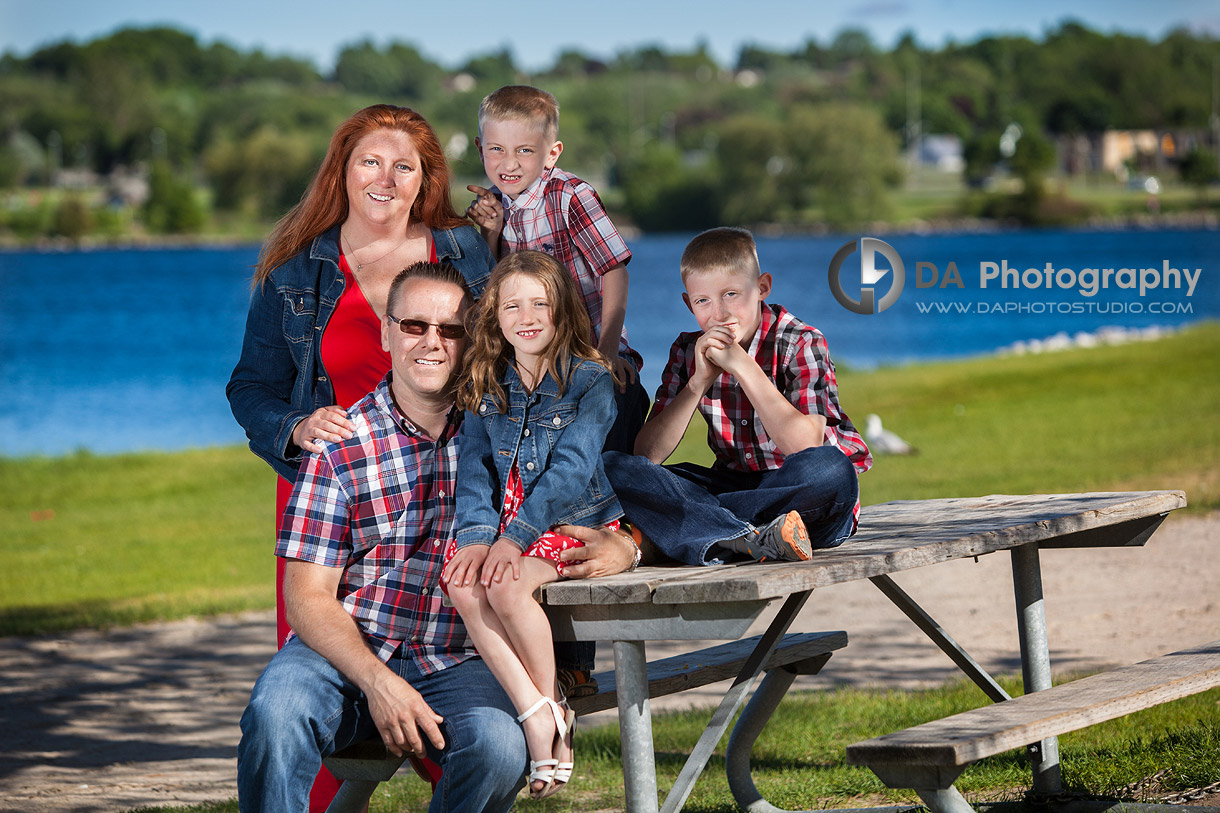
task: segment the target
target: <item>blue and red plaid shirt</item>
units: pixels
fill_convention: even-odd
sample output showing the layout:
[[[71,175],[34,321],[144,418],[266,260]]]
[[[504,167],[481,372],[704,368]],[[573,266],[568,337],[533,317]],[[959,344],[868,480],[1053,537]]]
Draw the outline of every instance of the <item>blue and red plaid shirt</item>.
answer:
[[[457,664],[477,654],[455,609],[444,605],[439,583],[445,549],[453,537],[458,430],[463,412],[453,409],[443,434],[433,441],[401,413],[390,396],[389,376],[373,391],[346,412],[357,428],[350,440],[326,444],[321,454],[307,455],[285,511],[276,551],[277,556],[343,569],[337,597],[356,622],[381,660],[386,662],[400,647],[425,675]]]
[[[580,291],[592,324],[595,346],[602,329],[602,276],[617,265],[629,263],[632,255],[607,214],[599,197],[591,184],[554,166],[544,171],[537,181],[514,200],[500,195],[505,211],[505,223],[501,235],[502,249],[508,253],[534,249],[549,254],[569,269]],[[632,361],[637,370],[642,368],[643,358],[629,346],[625,327],[620,338],[619,353]]]
[[[826,418],[824,442],[837,445],[851,461],[859,474],[867,471],[874,463],[866,443],[839,404],[835,371],[823,333],[796,318],[780,305],[762,303],[760,324],[747,351],[791,404],[804,414],[818,414]],[[728,372],[722,374],[702,397],[698,408],[708,425],[708,442],[716,458],[713,468],[757,472],[778,469],[784,459],[743,390]],[[702,332],[682,332],[672,346],[651,414],[659,414],[686,385],[694,369],[695,345]]]

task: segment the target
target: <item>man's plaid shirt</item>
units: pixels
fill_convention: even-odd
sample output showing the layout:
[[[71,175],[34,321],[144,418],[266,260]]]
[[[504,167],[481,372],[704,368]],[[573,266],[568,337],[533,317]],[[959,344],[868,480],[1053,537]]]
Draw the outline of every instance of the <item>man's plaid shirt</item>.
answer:
[[[780,305],[761,304],[762,318],[748,351],[781,392],[801,413],[823,415],[826,419],[825,442],[838,446],[850,459],[859,474],[870,469],[873,459],[862,437],[839,405],[835,372],[823,334],[799,320]],[[769,436],[746,395],[729,373],[722,373],[700,400],[699,410],[709,425],[708,442],[716,457],[714,468],[758,472],[780,468],[784,456]],[[653,414],[661,412],[682,389],[693,372],[695,345],[702,332],[684,332],[675,340],[655,398]]]
[[[595,344],[602,330],[602,275],[615,266],[628,263],[633,256],[607,214],[598,195],[591,185],[577,177],[557,168],[551,168],[513,201],[501,195],[505,211],[505,222],[501,237],[503,251],[510,253],[526,250],[537,250],[551,255],[568,269],[576,281],[592,323]],[[625,327],[620,338],[620,354],[630,359],[638,371],[643,365],[642,357],[628,345]]]
[[[426,674],[463,662],[476,653],[455,608],[443,606],[439,584],[445,548],[453,536],[455,503],[454,490],[461,411],[454,409],[442,435],[434,442],[402,415],[390,396],[389,375],[377,388],[347,411],[356,428],[351,440],[325,444],[322,454],[307,455],[285,512],[276,552],[278,556],[343,569],[337,596],[367,637],[373,651],[385,662],[399,647]]]

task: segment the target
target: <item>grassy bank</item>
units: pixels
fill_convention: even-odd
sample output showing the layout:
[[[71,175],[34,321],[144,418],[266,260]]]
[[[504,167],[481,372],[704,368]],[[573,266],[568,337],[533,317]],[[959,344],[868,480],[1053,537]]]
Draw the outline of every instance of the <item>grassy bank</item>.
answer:
[[[861,372],[842,371],[839,377],[843,405],[860,425],[871,411],[920,450],[912,457],[882,457],[861,481],[864,502],[985,494],[1182,488],[1194,511],[1220,508],[1220,325],[1207,324],[1158,341],[1023,357],[998,357]],[[0,459],[0,528],[0,634],[29,634],[272,606],[274,477],[269,468],[242,447],[173,453],[102,457],[80,454],[59,458]],[[679,458],[709,462],[702,427],[696,424],[678,451]]]

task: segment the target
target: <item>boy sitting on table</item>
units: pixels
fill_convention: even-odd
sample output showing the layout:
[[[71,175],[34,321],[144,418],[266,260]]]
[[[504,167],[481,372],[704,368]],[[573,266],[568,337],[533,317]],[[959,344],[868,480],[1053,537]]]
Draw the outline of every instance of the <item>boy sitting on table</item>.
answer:
[[[838,546],[855,532],[859,509],[857,474],[870,468],[873,460],[863,439],[839,405],[834,369],[824,336],[777,304],[764,303],[771,289],[771,275],[761,271],[753,238],[745,229],[719,228],[700,233],[687,246],[680,261],[685,301],[702,331],[681,333],[672,346],[650,416],[638,436],[634,456],[611,451],[604,454],[607,475],[632,524],[668,556],[688,564],[716,564],[739,559],[807,560],[813,549]],[[678,445],[696,409],[709,424],[708,441],[717,459],[711,469],[689,463],[661,466]]]

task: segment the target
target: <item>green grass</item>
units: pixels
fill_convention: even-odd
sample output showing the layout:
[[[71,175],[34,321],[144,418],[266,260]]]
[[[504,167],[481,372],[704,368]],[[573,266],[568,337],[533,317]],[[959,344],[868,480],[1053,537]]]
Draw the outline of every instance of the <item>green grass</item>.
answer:
[[[935,689],[907,691],[850,688],[789,694],[756,743],[752,761],[754,782],[765,798],[781,808],[861,807],[885,804],[920,804],[913,793],[888,789],[867,769],[845,765],[845,747],[851,743],[987,704],[981,691],[963,680]],[[1220,688],[1060,737],[1064,789],[1095,796],[1119,796],[1123,787],[1168,768],[1160,783],[1164,793],[1204,786],[1220,780]],[[524,811],[622,810],[622,752],[617,723],[577,729],[577,772],[571,789],[541,803],[519,796],[517,809]],[[1017,750],[986,759],[966,769],[956,784],[969,801],[976,804],[1019,799],[1032,779],[1024,752]],[[655,714],[653,724],[658,787],[668,791],[710,717],[710,709]],[[731,813],[737,811],[725,778],[722,740],[684,809],[701,813]],[[370,806],[370,813],[393,813],[426,808],[430,787],[407,771],[378,787]],[[235,801],[220,804],[164,809],[168,813],[229,813],[236,810]],[[1020,694],[1019,679],[1007,676],[999,681],[1012,695]]]
[[[881,458],[861,479],[863,502],[1006,493],[1042,493],[1130,489],[1186,489],[1191,512],[1220,508],[1220,324],[1206,324],[1158,341],[1023,357],[996,357],[868,371],[839,371],[841,404],[861,426],[868,412],[880,413],[887,426],[918,446],[919,455]],[[60,458],[0,459],[0,562],[0,635],[30,634],[273,606],[274,474],[243,447],[102,457],[82,453]],[[696,418],[674,458],[710,463],[702,421]]]
[[[60,458],[0,459],[0,527],[5,528],[0,544],[0,634],[35,634],[79,627],[97,627],[273,606],[274,474],[245,449],[233,447],[168,454],[143,454],[100,457],[82,453]]]
[[[987,704],[986,698],[975,686],[961,681],[942,688],[917,691],[885,691],[850,688],[789,694],[759,739],[753,753],[754,781],[765,798],[782,809],[798,809],[920,803],[913,793],[886,789],[870,770],[845,765],[844,752],[847,744]],[[1070,734],[1060,739],[1065,788],[1096,795],[1112,795],[1126,785],[1169,767],[1163,786],[1168,791],[1198,787],[1220,780],[1220,689],[1212,691]],[[572,788],[541,804],[520,796],[517,808],[523,811],[613,810],[622,808],[622,772],[618,725],[611,724],[578,730],[576,779]],[[1022,751],[1012,751],[982,761],[966,770],[956,785],[974,803],[1018,798],[1031,781],[1029,765]],[[658,787],[668,790],[711,715],[711,709],[656,714],[654,732]],[[684,809],[712,813],[736,811],[724,772],[724,745],[722,741]],[[370,806],[371,813],[423,809],[430,795],[426,785],[412,776],[401,776],[379,787]],[[1017,678],[1000,681],[1011,694],[1020,694]]]

